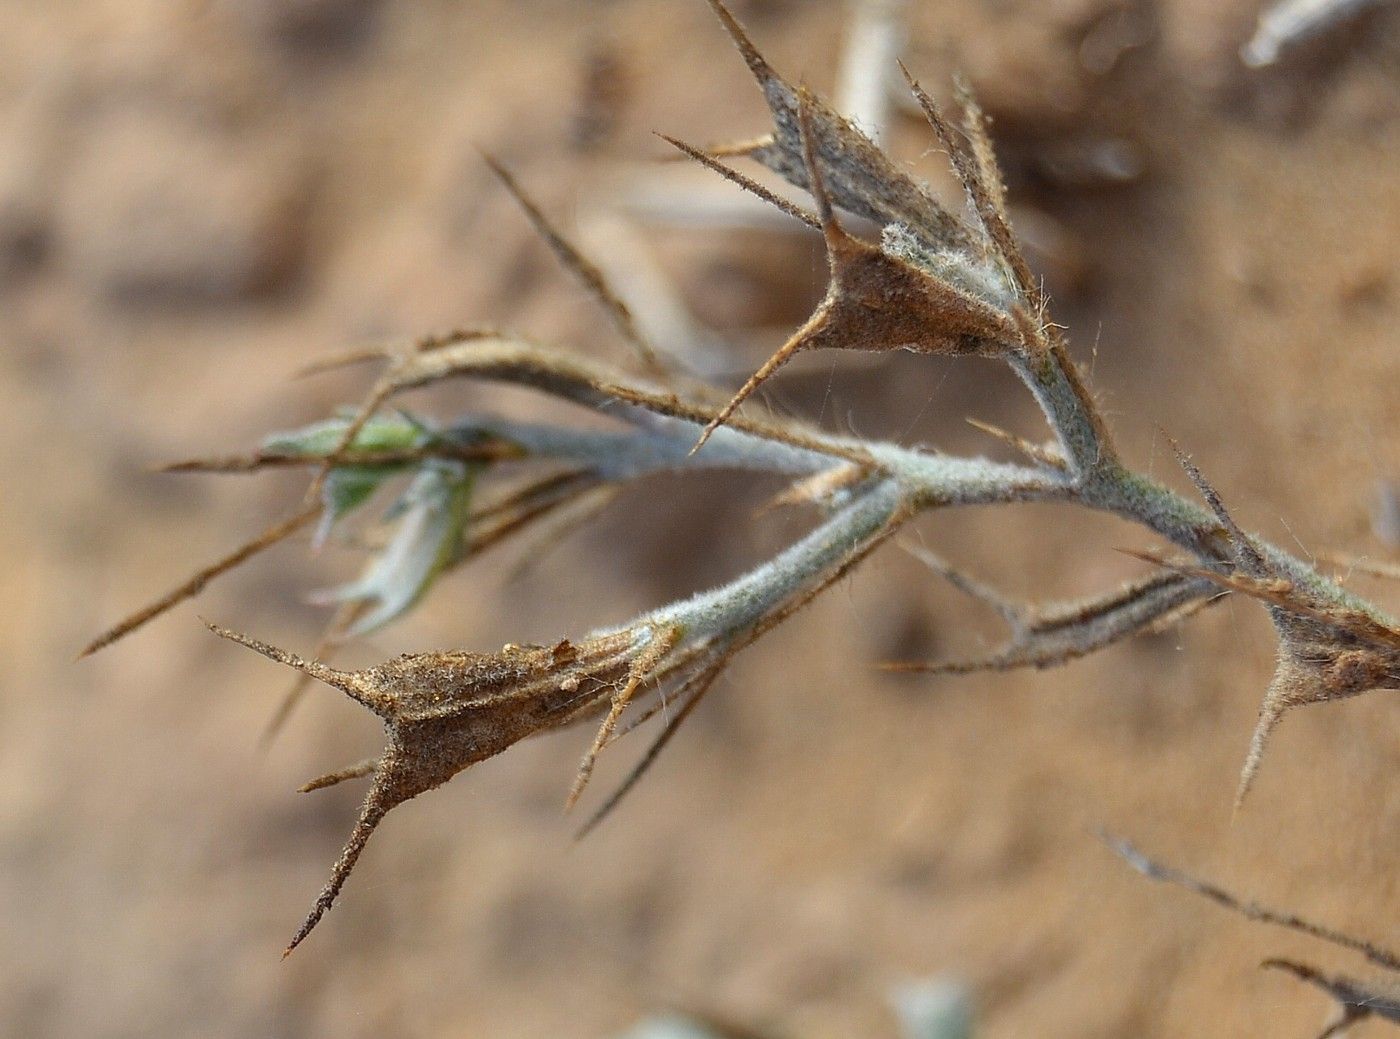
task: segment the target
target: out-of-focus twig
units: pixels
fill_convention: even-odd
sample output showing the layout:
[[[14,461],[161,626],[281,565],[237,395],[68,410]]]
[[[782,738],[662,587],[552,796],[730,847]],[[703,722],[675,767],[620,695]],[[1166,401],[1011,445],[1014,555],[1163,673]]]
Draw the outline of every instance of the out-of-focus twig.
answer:
[[[1400,973],[1400,955],[1375,944],[1309,921],[1294,914],[1270,908],[1240,897],[1217,885],[1150,858],[1127,840],[1105,833],[1100,835],[1109,847],[1138,872],[1151,879],[1169,883],[1204,897],[1251,920],[1275,925],[1313,937],[1364,956],[1369,962],[1388,971]]]
[[[852,11],[846,44],[841,59],[835,96],[837,108],[878,143],[883,136],[888,123],[892,89],[891,74],[905,41],[904,14],[907,0],[852,0]]]
[[[1285,51],[1302,42],[1345,24],[1368,10],[1395,2],[1395,0],[1282,0],[1261,13],[1255,34],[1241,49],[1241,60],[1249,67],[1258,68],[1275,64]]]

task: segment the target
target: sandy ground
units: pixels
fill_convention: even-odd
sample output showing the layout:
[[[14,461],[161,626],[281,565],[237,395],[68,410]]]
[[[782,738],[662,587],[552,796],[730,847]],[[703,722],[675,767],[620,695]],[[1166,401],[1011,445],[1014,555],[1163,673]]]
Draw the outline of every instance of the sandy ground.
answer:
[[[352,572],[353,559],[289,544],[98,658],[70,663],[85,638],[297,501],[296,480],[153,476],[156,461],[237,448],[359,396],[357,376],[289,381],[305,362],[352,343],[485,321],[602,352],[605,327],[486,174],[477,146],[505,158],[548,207],[568,218],[615,181],[619,166],[663,154],[653,128],[705,142],[760,132],[764,113],[742,65],[700,0],[394,2],[371,0],[110,0],[59,6],[14,0],[0,7],[0,578],[0,1033],[17,1036],[609,1036],[651,1008],[688,1005],[793,1038],[894,1035],[885,992],[904,978],[955,975],[972,987],[983,1037],[1311,1036],[1326,1001],[1256,963],[1286,953],[1364,976],[1366,966],[1132,876],[1093,836],[1102,825],[1173,861],[1345,930],[1400,945],[1400,720],[1381,696],[1292,715],[1278,734],[1250,803],[1232,820],[1233,785],[1273,655],[1267,620],[1245,602],[1053,673],[929,681],[876,674],[880,658],[975,649],[996,630],[893,550],[746,656],[618,816],[579,846],[559,810],[586,733],[532,741],[400,810],[382,827],[338,906],[296,956],[278,959],[351,825],[357,790],[296,795],[297,783],[377,749],[376,727],[352,704],[319,692],[266,755],[255,745],[286,676],[203,632],[196,612],[306,651],[324,618],[303,596]],[[1400,475],[1400,271],[1400,19],[1382,14],[1264,74],[1245,75],[1234,56],[1257,14],[1253,1],[918,0],[907,57],[930,83],[964,68],[996,117],[1015,202],[1129,458],[1176,482],[1159,426],[1185,442],[1246,523],[1301,550],[1383,551],[1369,519],[1376,482]],[[648,484],[516,583],[508,552],[452,577],[419,613],[354,648],[361,661],[413,648],[490,646],[575,633],[730,574],[799,533],[812,517],[753,514],[775,485],[729,479]],[[859,431],[994,453],[964,415],[1037,432],[1013,381],[989,367],[905,358],[849,370],[808,362],[769,397]],[[1133,529],[1048,508],[937,516],[920,527],[927,544],[1016,592],[1084,594],[1137,571],[1111,547],[1146,543]],[[820,254],[800,238],[670,230],[655,239],[698,312],[725,326],[750,365],[820,285]],[[838,4],[751,1],[738,9],[781,69],[827,89],[844,21]],[[928,136],[912,119],[896,126],[895,151],[923,176],[940,176]],[[586,85],[599,64],[613,71],[600,109]],[[438,409],[483,402],[484,391],[454,390]]]

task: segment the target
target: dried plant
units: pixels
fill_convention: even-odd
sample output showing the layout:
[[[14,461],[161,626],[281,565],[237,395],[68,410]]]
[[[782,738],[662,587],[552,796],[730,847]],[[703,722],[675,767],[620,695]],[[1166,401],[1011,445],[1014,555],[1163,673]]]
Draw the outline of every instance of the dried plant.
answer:
[[[1205,504],[1197,504],[1126,465],[1013,234],[984,116],[959,85],[960,121],[951,119],[905,71],[907,82],[966,192],[966,205],[949,206],[932,195],[830,105],[775,72],[720,0],[710,2],[757,80],[774,121],[772,133],[748,144],[702,149],[676,141],[677,148],[823,234],[830,268],[829,291],[809,320],[732,397],[670,362],[665,344],[649,342],[606,279],[498,166],[494,167],[563,263],[595,294],[636,356],[636,375],[483,328],[352,354],[317,366],[378,362],[384,370],[360,407],[336,419],[273,437],[251,455],[183,463],[177,469],[240,472],[301,465],[315,474],[305,506],[90,644],[91,653],[201,590],[209,580],[300,529],[314,526],[319,541],[388,483],[408,482],[388,515],[395,525],[358,580],[320,596],[341,608],[315,656],[393,619],[420,601],[441,574],[518,533],[585,516],[618,489],[654,473],[728,469],[780,475],[793,481],[786,500],[809,503],[825,515],[807,536],[730,583],[553,646],[508,646],[496,653],[445,652],[404,656],[363,671],[344,672],[219,628],[218,632],[342,691],[384,719],[387,746],[379,757],[308,783],[309,790],[358,776],[372,777],[361,815],[324,891],[287,950],[297,945],[331,906],[374,827],[391,808],[532,734],[592,719],[599,726],[568,798],[571,806],[585,789],[597,754],[648,718],[664,715],[659,733],[624,783],[589,819],[585,831],[610,811],[682,725],[734,656],[852,570],[915,514],[954,506],[1057,502],[1124,517],[1166,541],[1176,554],[1141,553],[1154,572],[1085,602],[1040,608],[1013,604],[934,559],[934,569],[964,591],[990,602],[1011,628],[1006,646],[982,660],[903,666],[957,672],[1052,666],[1178,620],[1232,592],[1264,603],[1279,634],[1279,660],[1242,773],[1238,796],[1243,799],[1273,727],[1290,708],[1400,686],[1400,624],[1310,566],[1238,527],[1190,458],[1177,452]],[[1025,457],[1013,465],[828,432],[794,419],[754,418],[739,406],[791,356],[815,349],[913,352],[992,359],[1009,366],[1035,397],[1053,437],[1042,446],[993,430]],[[458,379],[516,384],[616,419],[615,429],[514,421],[475,413],[444,423],[386,408],[408,390]],[[753,159],[812,196],[814,212],[796,206],[724,163],[735,155]],[[874,223],[880,231],[871,241],[849,230],[838,210]]]

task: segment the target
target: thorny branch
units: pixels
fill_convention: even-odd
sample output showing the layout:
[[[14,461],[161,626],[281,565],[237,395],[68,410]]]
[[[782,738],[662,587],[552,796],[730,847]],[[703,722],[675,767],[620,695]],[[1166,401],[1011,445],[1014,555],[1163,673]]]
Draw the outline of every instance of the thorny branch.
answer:
[[[604,276],[499,166],[497,172],[559,258],[600,301],[644,370],[637,375],[481,328],[348,355],[316,367],[377,361],[383,369],[364,403],[343,417],[271,437],[252,455],[180,464],[179,469],[238,473],[299,464],[316,472],[306,507],[93,641],[84,653],[99,649],[198,592],[210,579],[313,522],[318,542],[390,484],[401,489],[386,517],[390,534],[357,581],[319,594],[340,609],[318,653],[397,618],[421,600],[441,574],[566,509],[579,509],[653,473],[727,469],[778,475],[792,482],[782,500],[810,503],[826,514],[810,533],[770,560],[727,584],[553,646],[507,646],[495,653],[445,652],[401,656],[371,669],[348,673],[224,629],[215,630],[350,696],[383,719],[387,744],[381,756],[310,782],[307,790],[372,776],[361,814],[322,894],[287,950],[299,943],[332,905],[376,825],[390,809],[526,737],[586,720],[600,723],[568,800],[582,794],[598,754],[645,719],[664,713],[669,719],[630,777],[584,828],[592,827],[637,780],[738,653],[848,573],[919,512],[952,506],[1052,502],[1114,514],[1164,538],[1180,555],[1145,554],[1155,573],[1085,602],[1041,608],[1012,604],[934,559],[931,564],[958,587],[991,602],[1012,629],[1006,646],[984,660],[914,666],[945,672],[1052,666],[1183,618],[1225,594],[1239,593],[1265,604],[1278,631],[1281,653],[1240,782],[1243,798],[1272,727],[1292,707],[1400,686],[1400,624],[1299,560],[1239,528],[1190,458],[1179,453],[1203,506],[1126,467],[1012,231],[984,116],[960,83],[956,124],[906,72],[906,79],[965,190],[958,212],[933,196],[830,105],[776,73],[720,0],[709,0],[762,89],[774,123],[771,134],[745,145],[682,151],[823,234],[830,268],[829,290],[809,320],[733,396],[665,366],[675,352],[648,341]],[[751,417],[740,405],[797,351],[819,349],[926,353],[989,358],[1010,365],[1037,401],[1055,441],[1048,449],[1006,436],[1026,457],[1015,465],[833,434],[797,420]],[[456,380],[511,383],[615,419],[616,429],[525,423],[474,413],[443,424],[385,407],[409,390]],[[797,208],[720,161],[746,155],[812,195],[815,214]],[[869,242],[844,226],[840,211],[875,222],[881,233]]]

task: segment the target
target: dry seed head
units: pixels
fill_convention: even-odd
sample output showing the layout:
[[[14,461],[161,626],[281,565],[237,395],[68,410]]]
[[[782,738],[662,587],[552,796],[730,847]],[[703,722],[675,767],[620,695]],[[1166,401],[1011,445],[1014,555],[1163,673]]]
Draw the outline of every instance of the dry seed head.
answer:
[[[1274,677],[1264,696],[1237,789],[1235,803],[1237,809],[1250,791],[1271,734],[1287,712],[1297,707],[1346,699],[1373,691],[1400,690],[1400,627],[1382,616],[1323,601],[1298,582],[1268,570],[1270,565],[1253,542],[1235,527],[1222,506],[1214,510],[1230,530],[1230,543],[1241,564],[1263,570],[1267,576],[1170,561],[1156,554],[1136,551],[1128,553],[1164,568],[1258,600],[1268,606],[1279,638],[1279,657]]]
[[[457,773],[504,750],[525,737],[560,727],[608,703],[614,688],[633,688],[647,677],[637,662],[651,668],[659,658],[651,632],[624,629],[595,636],[575,644],[564,640],[551,646],[507,644],[499,653],[440,652],[404,655],[360,671],[343,671],[298,656],[245,635],[210,625],[212,631],[341,690],[383,718],[387,745],[379,758],[313,780],[306,789],[316,789],[359,776],[374,776],[360,816],[323,892],[288,948],[289,952],[309,933],[336,898],[374,828],[390,809],[453,778]]]
[[[1277,670],[1261,704],[1257,721],[1242,770],[1235,800],[1236,809],[1242,804],[1254,781],[1270,736],[1287,712],[1298,707],[1347,699],[1375,691],[1400,691],[1400,631],[1393,632],[1394,648],[1355,644],[1354,639],[1339,629],[1323,634],[1318,641],[1301,642],[1280,628],[1280,649]]]
[[[813,197],[827,249],[830,278],[826,295],[811,317],[760,368],[706,426],[696,446],[697,450],[749,395],[800,350],[815,349],[878,351],[908,350],[930,354],[1006,356],[1023,337],[1011,315],[996,306],[999,301],[1009,302],[1009,297],[992,292],[991,299],[913,262],[912,249],[884,249],[848,234],[837,219],[816,146],[815,97],[804,88],[797,93],[797,123],[808,188]],[[925,255],[944,257],[944,269],[977,270],[975,258],[954,248],[934,248]],[[964,284],[990,283],[985,275],[970,275]],[[961,267],[948,256],[967,256]],[[912,230],[900,233],[912,239]]]

